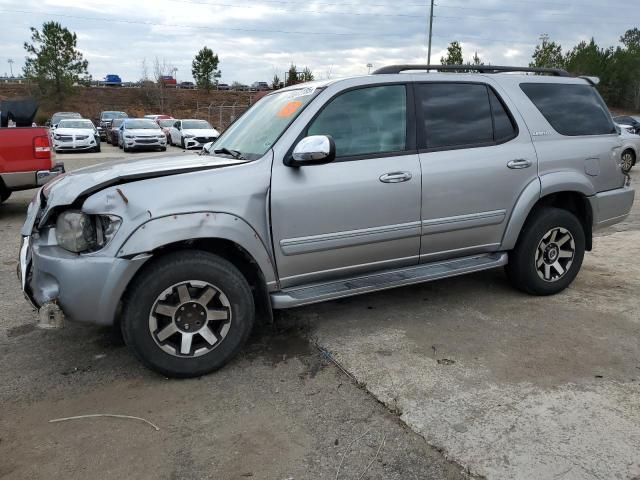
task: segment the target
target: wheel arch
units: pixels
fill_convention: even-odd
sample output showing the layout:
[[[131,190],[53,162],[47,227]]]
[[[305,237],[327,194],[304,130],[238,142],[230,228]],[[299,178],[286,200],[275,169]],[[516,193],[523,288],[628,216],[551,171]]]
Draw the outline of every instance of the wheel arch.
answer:
[[[587,196],[583,192],[574,190],[561,190],[552,192],[542,196],[532,203],[525,216],[520,218],[511,220],[509,226],[512,230],[508,238],[503,239],[502,249],[506,250],[510,250],[514,248],[523,229],[527,222],[537,211],[546,207],[553,207],[569,211],[577,217],[583,227],[585,234],[585,247],[587,251],[591,251],[592,247],[593,217],[593,213],[592,208]],[[514,230],[517,224],[517,231]]]
[[[147,268],[169,253],[182,250],[200,250],[215,254],[231,262],[245,276],[251,287],[254,297],[257,312],[260,317],[272,321],[273,316],[270,302],[269,291],[277,288],[277,279],[274,264],[264,244],[254,229],[239,217],[230,214],[210,212],[200,212],[180,215],[172,215],[151,220],[141,226],[131,234],[118,251],[118,256],[131,258],[141,255],[152,255],[149,259],[130,280],[124,290],[123,297],[132,283]]]

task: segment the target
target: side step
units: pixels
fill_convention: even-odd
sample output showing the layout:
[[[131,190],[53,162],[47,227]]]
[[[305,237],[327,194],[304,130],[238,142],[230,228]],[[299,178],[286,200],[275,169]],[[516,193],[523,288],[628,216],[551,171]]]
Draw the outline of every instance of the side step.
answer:
[[[470,256],[446,261],[425,264],[397,269],[325,283],[319,283],[286,289],[271,294],[272,308],[277,309],[284,309],[371,292],[446,278],[494,268],[506,265],[509,257],[505,251],[496,253]]]

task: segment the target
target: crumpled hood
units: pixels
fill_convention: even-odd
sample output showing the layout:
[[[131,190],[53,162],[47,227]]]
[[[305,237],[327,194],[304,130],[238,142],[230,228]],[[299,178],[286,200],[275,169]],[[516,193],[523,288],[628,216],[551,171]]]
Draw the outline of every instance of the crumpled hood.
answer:
[[[59,176],[44,186],[42,191],[47,200],[47,208],[42,218],[44,222],[50,209],[56,206],[72,204],[79,196],[85,196],[113,185],[156,177],[180,174],[200,170],[205,170],[246,163],[246,161],[212,156],[201,156],[193,155],[193,157],[154,157],[135,160],[123,160],[104,163],[79,169]]]
[[[192,135],[195,137],[219,137],[220,135],[218,131],[214,129],[183,129],[182,132],[183,135]]]

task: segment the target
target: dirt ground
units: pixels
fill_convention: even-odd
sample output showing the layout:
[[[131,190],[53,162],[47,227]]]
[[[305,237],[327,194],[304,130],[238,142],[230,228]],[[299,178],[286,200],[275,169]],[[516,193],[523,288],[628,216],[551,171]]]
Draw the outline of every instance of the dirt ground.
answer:
[[[32,191],[16,194],[0,207],[0,466],[0,479],[123,479],[321,479],[466,479],[461,466],[448,461],[340,370],[304,337],[308,326],[287,316],[279,317],[276,327],[256,331],[242,355],[218,373],[198,379],[180,381],[165,379],[141,367],[111,329],[69,324],[61,331],[43,331],[34,329],[35,314],[21,295],[15,271],[20,228]],[[120,157],[121,151],[105,145],[101,154],[70,154],[58,156],[71,169]],[[93,418],[49,424],[50,419],[100,413],[140,416],[159,426],[159,432],[141,421],[113,418]],[[167,154],[183,154],[178,148],[171,148]],[[136,153],[129,158],[162,154]]]
[[[243,354],[220,372],[198,379],[182,381],[164,379],[140,367],[110,329],[73,325],[57,332],[33,329],[34,314],[22,298],[14,272],[19,230],[30,194],[18,194],[0,208],[0,366],[0,478],[71,478],[354,479],[463,479],[473,475],[496,479],[587,479],[640,478],[640,209],[637,204],[626,222],[598,233],[576,282],[563,294],[545,298],[530,297],[514,291],[499,270],[310,306],[278,314],[276,327],[255,332]],[[137,420],[98,418],[48,424],[50,419],[95,413],[111,413],[140,416],[156,424],[160,430]],[[72,168],[121,155],[107,147],[101,155],[66,155],[64,160]]]
[[[399,412],[403,421],[448,457],[475,474],[494,479],[639,479],[640,475],[640,207],[637,202],[626,222],[596,233],[593,252],[587,254],[580,274],[569,290],[552,297],[532,297],[513,291],[501,269],[302,309],[294,311],[298,321],[311,323],[313,339],[330,351],[353,376],[390,409]],[[631,172],[636,183],[640,171]]]

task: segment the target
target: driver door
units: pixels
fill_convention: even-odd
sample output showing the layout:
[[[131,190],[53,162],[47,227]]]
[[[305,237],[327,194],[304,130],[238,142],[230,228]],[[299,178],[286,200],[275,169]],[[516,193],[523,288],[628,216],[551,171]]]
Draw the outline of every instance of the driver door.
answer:
[[[284,166],[282,158],[275,160],[271,190],[272,226],[275,254],[281,286],[285,287],[355,275],[372,271],[418,263],[420,247],[420,211],[421,195],[420,162],[416,149],[412,102],[406,84],[391,84],[352,89],[340,93],[328,102],[307,127],[304,135],[330,135],[336,143],[336,160],[330,164],[293,167]]]

